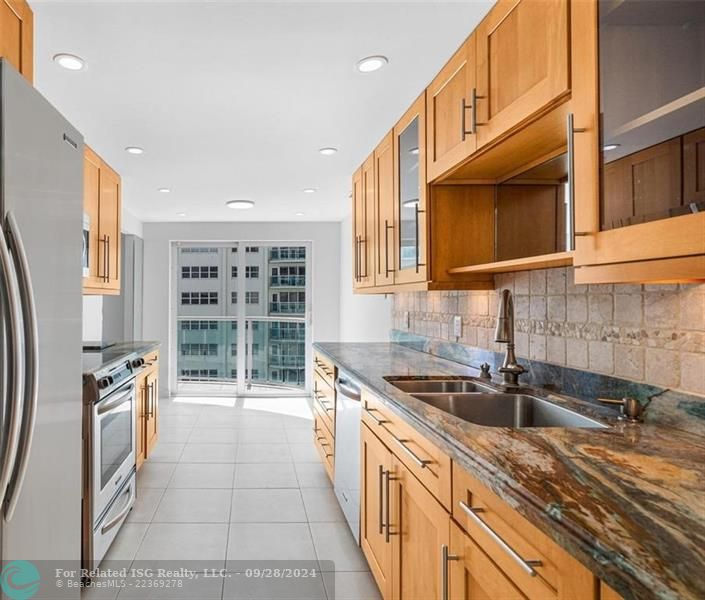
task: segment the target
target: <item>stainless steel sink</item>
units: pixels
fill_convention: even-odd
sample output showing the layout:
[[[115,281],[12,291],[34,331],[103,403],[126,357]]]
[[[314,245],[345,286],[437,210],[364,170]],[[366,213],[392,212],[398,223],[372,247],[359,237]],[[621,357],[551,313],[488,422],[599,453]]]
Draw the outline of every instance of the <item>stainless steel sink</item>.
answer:
[[[490,393],[494,390],[491,387],[478,384],[474,381],[464,380],[418,379],[388,379],[389,383],[396,387],[403,392],[412,393],[457,393],[480,392]]]
[[[573,411],[539,398],[523,394],[498,393],[457,393],[411,394],[415,398],[464,420],[480,425],[492,427],[510,427],[514,428],[543,427],[606,428],[604,424]]]

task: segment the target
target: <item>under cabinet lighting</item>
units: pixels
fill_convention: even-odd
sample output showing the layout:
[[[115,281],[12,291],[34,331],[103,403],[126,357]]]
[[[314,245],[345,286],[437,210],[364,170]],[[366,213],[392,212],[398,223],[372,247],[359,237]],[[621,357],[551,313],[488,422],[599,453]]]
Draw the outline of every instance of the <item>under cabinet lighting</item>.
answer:
[[[255,206],[255,202],[250,200],[234,200],[226,202],[226,207],[237,210],[244,210],[253,208]]]
[[[379,55],[374,55],[372,56],[366,57],[360,60],[356,65],[357,70],[363,73],[367,73],[376,71],[382,68],[387,65],[389,61],[385,56]]]
[[[619,147],[620,147],[620,144],[616,144],[615,143],[611,144],[608,144],[603,147],[603,151],[609,151],[614,150]]]
[[[84,61],[81,57],[74,55],[66,53],[61,53],[54,55],[53,60],[59,65],[65,69],[73,71],[78,71],[83,69],[85,65]]]

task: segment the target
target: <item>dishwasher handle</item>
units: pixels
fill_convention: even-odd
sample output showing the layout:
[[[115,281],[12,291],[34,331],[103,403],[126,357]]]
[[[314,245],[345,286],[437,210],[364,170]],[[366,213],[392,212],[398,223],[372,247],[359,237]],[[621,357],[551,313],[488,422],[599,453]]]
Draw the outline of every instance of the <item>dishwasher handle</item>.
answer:
[[[335,388],[338,393],[345,396],[345,397],[355,401],[361,401],[361,391],[359,387],[352,382],[346,379],[339,376],[335,382]]]

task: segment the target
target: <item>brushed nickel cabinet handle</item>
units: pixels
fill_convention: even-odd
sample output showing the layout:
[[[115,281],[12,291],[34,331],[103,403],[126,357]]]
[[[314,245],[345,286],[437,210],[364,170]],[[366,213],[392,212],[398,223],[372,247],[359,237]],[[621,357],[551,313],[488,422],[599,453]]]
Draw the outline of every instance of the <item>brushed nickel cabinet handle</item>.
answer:
[[[567,206],[568,214],[566,220],[566,250],[571,251],[575,250],[575,240],[576,236],[584,236],[589,235],[589,232],[576,232],[575,225],[575,188],[574,184],[575,178],[574,133],[582,133],[587,130],[583,128],[575,128],[574,123],[574,113],[569,113],[566,118],[568,177],[568,201]]]
[[[375,411],[375,409],[371,409],[365,406],[365,410],[372,420],[379,426],[389,422],[388,420],[380,419],[374,416],[373,411]]]
[[[459,506],[468,516],[479,527],[496,542],[498,546],[516,562],[529,576],[533,577],[537,575],[537,571],[533,568],[542,566],[541,560],[527,560],[523,558],[498,534],[477,515],[486,511],[482,508],[472,508],[462,501],[460,501]]]
[[[384,519],[383,508],[384,504],[383,499],[384,474],[385,472],[383,466],[379,464],[378,469],[378,522],[379,526],[378,529],[380,536],[383,532],[384,528]]]
[[[412,460],[416,465],[423,469],[434,462],[432,460],[422,459],[418,457],[415,453],[406,446],[406,443],[410,440],[404,440],[398,438],[392,434],[393,438],[398,445]]]
[[[391,531],[390,512],[390,482],[392,479],[390,470],[386,470],[384,478],[385,480],[385,542],[388,543],[390,542]]]
[[[389,269],[389,230],[394,229],[394,225],[389,225],[388,221],[389,220],[385,219],[385,277],[389,277],[390,273],[394,273],[394,269]]]
[[[453,561],[459,560],[459,556],[449,554],[449,549],[447,545],[443,544],[441,548],[441,600],[448,600],[449,596],[449,577],[448,562],[452,560]]]
[[[420,262],[420,232],[419,215],[427,211],[419,209],[418,202],[414,205],[415,213],[415,265],[416,273],[419,273],[419,269],[421,266],[425,266],[425,264]]]

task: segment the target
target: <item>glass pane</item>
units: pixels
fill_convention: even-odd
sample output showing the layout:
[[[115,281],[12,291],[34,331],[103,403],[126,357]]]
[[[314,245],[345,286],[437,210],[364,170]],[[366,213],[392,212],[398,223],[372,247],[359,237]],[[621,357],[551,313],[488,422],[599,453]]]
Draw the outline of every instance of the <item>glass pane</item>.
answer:
[[[705,3],[679,0],[626,1],[600,0],[600,107],[602,115],[603,161],[603,192],[601,216],[601,229],[609,229],[704,210],[705,203],[689,192],[688,177],[702,177],[703,165],[688,165],[688,135],[705,125]]]
[[[126,402],[101,419],[100,445],[101,467],[101,489],[105,487],[120,466],[131,452],[132,444],[132,414],[131,403]]]
[[[224,381],[236,379],[237,357],[237,322],[232,320],[181,319],[177,323],[178,333],[177,362],[178,380],[183,382],[204,381]]]
[[[398,158],[399,170],[399,198],[400,232],[399,265],[400,269],[416,268],[419,250],[417,237],[418,232],[416,211],[418,207],[420,189],[419,188],[419,117],[416,117],[399,136],[399,154]]]
[[[305,342],[305,322],[291,321],[260,321],[250,322],[253,329],[252,333],[251,384],[259,384],[305,388],[305,361],[306,357]]]

